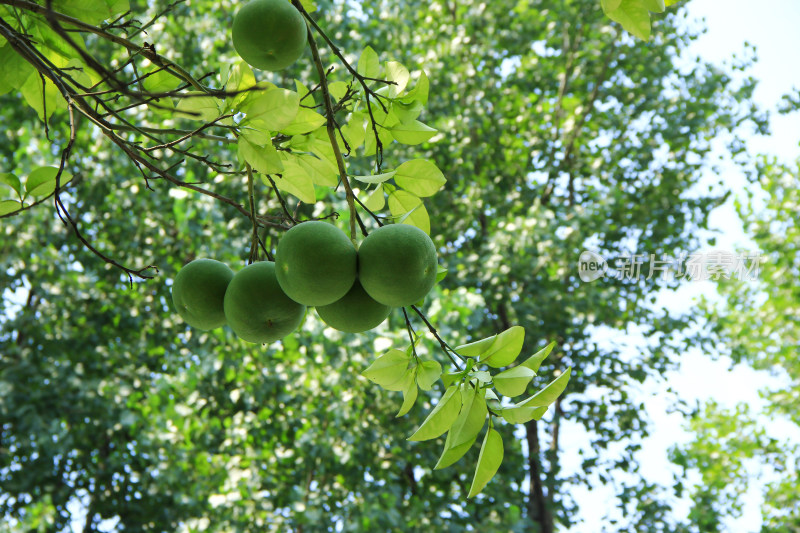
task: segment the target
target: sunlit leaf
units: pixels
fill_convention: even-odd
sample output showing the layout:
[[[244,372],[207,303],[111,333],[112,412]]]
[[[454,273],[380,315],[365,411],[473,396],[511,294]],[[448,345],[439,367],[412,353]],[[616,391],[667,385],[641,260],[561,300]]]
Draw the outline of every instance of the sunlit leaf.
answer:
[[[485,436],[481,449],[476,469],[471,486],[469,491],[468,498],[472,498],[482,491],[485,486],[494,476],[502,463],[504,454],[502,438],[498,432],[490,427]]]
[[[413,441],[420,441],[432,439],[441,435],[450,429],[458,416],[462,405],[462,397],[458,386],[453,385],[447,388],[437,404],[433,409],[414,434],[407,439]]]
[[[495,388],[503,395],[509,397],[514,397],[524,393],[528,385],[536,374],[532,369],[522,366],[517,366],[494,375],[492,380]]]
[[[446,179],[441,171],[435,164],[428,160],[422,159],[415,159],[403,163],[397,167],[394,179],[398,186],[410,192],[419,197],[426,197],[431,196],[441,189],[446,182]]]
[[[362,373],[363,376],[385,389],[390,390],[399,391],[404,390],[407,379],[406,370],[412,357],[408,353],[396,349],[392,349],[379,357],[366,369]]]

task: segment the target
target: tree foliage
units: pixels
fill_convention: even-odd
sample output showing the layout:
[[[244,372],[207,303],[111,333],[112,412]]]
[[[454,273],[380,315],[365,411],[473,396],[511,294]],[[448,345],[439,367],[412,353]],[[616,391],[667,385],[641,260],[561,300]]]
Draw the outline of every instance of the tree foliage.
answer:
[[[695,36],[679,26],[683,11],[666,12],[647,46],[618,32],[596,1],[521,3],[396,2],[300,4],[319,39],[303,60],[281,75],[266,77],[236,61],[228,36],[232,2],[53,2],[51,8],[25,0],[0,0],[2,90],[4,137],[0,150],[4,186],[0,285],[3,289],[0,466],[0,510],[19,527],[63,529],[82,507],[85,532],[108,520],[117,530],[379,530],[462,531],[468,528],[548,531],[574,522],[579,503],[570,498],[570,488],[607,483],[615,470],[636,474],[639,442],[647,433],[647,418],[631,394],[631,385],[659,375],[676,361],[671,335],[689,322],[645,305],[655,291],[676,284],[659,280],[582,284],[573,265],[586,246],[612,257],[635,248],[659,253],[693,248],[719,195],[688,194],[706,165],[711,139],[750,120],[763,124],[750,105],[751,84],[736,86],[722,69],[699,62],[686,72],[676,73],[675,57]],[[244,344],[226,329],[201,334],[179,324],[169,305],[169,283],[183,263],[202,255],[237,265],[271,255],[282,232],[297,220],[338,216],[352,236],[391,217],[430,232],[448,270],[431,299],[391,316],[386,327],[362,336],[339,335],[309,316],[299,334],[267,348]],[[625,328],[629,324],[646,325],[653,344],[633,360],[592,341],[594,327]],[[641,511],[641,495],[663,496],[643,479],[617,495],[633,521],[663,526],[675,520],[656,505]],[[560,437],[565,418],[583,426],[592,437],[578,472],[562,473]],[[623,445],[620,456],[605,451],[613,442]]]

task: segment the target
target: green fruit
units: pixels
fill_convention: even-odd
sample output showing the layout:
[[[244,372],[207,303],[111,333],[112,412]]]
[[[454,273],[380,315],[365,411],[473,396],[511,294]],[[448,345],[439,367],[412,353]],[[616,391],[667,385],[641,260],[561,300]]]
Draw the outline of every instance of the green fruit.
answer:
[[[244,61],[256,68],[269,71],[278,71],[290,66],[303,54],[307,41],[307,26],[301,13],[287,0],[253,0],[241,7],[234,17],[232,29],[232,37],[234,48]]]
[[[175,276],[172,288],[172,298],[175,309],[185,322],[191,326],[204,331],[210,330],[226,325],[226,319],[223,308],[223,300],[229,283],[234,276],[233,271],[225,264],[212,259],[196,259],[183,267]]]
[[[334,303],[316,308],[318,316],[329,326],[344,332],[357,333],[373,329],[385,320],[391,311],[391,307],[378,303],[366,293],[357,279],[349,292],[342,298]]]
[[[433,243],[426,233],[416,227],[405,224],[393,224],[380,227],[365,238],[358,251],[359,267],[359,279],[365,291],[377,302],[394,307],[399,307],[411,305],[424,298],[435,284],[437,272],[437,253]]]
[[[320,221],[312,221],[299,224],[291,228],[279,241],[275,258],[278,282],[285,293],[291,298],[306,306],[321,306],[331,304],[343,297],[350,290],[356,278],[358,257],[354,245],[342,231],[331,224]]]
[[[224,311],[229,325],[236,334],[245,341],[256,343],[269,343],[284,337],[296,329],[304,317],[305,307],[290,299],[281,289],[277,281],[274,263],[265,261],[251,264],[236,273],[229,285],[224,300]]]

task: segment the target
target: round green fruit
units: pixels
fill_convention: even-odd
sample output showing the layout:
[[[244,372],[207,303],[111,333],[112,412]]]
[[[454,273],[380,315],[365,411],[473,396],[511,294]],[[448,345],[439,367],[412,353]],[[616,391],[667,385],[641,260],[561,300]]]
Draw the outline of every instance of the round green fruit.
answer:
[[[369,296],[357,279],[349,292],[342,298],[334,303],[316,308],[317,314],[327,325],[343,332],[357,333],[373,329],[386,319],[391,311],[391,307],[379,303]]]
[[[234,276],[233,271],[224,263],[211,259],[196,259],[183,267],[175,276],[172,288],[172,297],[175,308],[184,321],[191,326],[201,330],[207,331],[226,325],[226,319],[223,307],[224,296],[229,283]]]
[[[229,285],[224,298],[224,311],[228,324],[237,336],[249,342],[258,343],[268,343],[281,339],[296,329],[303,320],[305,307],[289,298],[280,288],[275,273],[275,264],[267,261],[252,263],[236,273]]]
[[[394,307],[399,307],[411,305],[424,298],[435,284],[437,273],[437,254],[433,242],[425,232],[413,226],[405,224],[393,224],[380,227],[365,238],[358,251],[358,274],[360,282],[367,294],[379,303]]]
[[[241,7],[234,17],[232,29],[232,37],[234,48],[241,58],[253,67],[263,70],[276,71],[284,69],[296,61],[303,53],[307,43],[307,28],[303,15],[287,0],[253,0]]]
[[[299,224],[291,228],[279,241],[275,258],[278,282],[285,293],[294,300],[306,306],[322,306],[334,303],[347,294],[356,279],[358,258],[357,252],[352,242],[341,230],[331,224],[320,221],[312,221]]]

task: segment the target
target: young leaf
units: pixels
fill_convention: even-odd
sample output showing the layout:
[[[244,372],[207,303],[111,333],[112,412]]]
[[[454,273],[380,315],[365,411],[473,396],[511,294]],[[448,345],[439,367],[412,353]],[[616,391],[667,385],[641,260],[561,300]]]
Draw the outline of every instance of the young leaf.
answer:
[[[476,438],[484,424],[488,413],[483,391],[482,389],[465,386],[461,390],[462,400],[462,408],[457,419],[450,430],[452,434],[452,446],[455,447]]]
[[[395,349],[391,349],[386,353],[377,358],[369,367],[362,372],[363,376],[387,390],[401,391],[405,389],[406,374],[406,370],[411,359],[410,355],[403,351]]]
[[[450,373],[444,373],[441,378],[445,387],[449,387],[463,376],[461,372],[452,372]]]
[[[419,197],[426,197],[431,196],[441,189],[446,182],[446,179],[441,171],[435,164],[430,161],[422,159],[415,159],[403,163],[396,168],[395,182],[400,187]]]
[[[385,204],[385,200],[383,188],[383,184],[379,184],[375,190],[373,190],[364,202],[366,208],[374,212],[379,210],[383,208]]]
[[[209,122],[220,116],[220,108],[219,101],[215,98],[207,96],[202,96],[201,92],[190,92],[191,96],[180,98],[176,107],[176,112],[180,117]]]
[[[287,192],[295,196],[305,203],[312,204],[316,201],[314,186],[311,177],[293,154],[280,153],[281,158],[284,169],[279,177],[273,180],[278,188]]]
[[[380,62],[377,53],[369,46],[367,46],[362,53],[357,64],[357,71],[359,75],[369,78],[377,78],[380,74]]]
[[[447,270],[447,269],[443,267],[439,267],[437,271],[436,282],[437,283],[438,283],[443,280],[446,276],[448,271]]]
[[[448,433],[445,443],[443,452],[434,468],[435,470],[447,467],[459,460],[470,449],[477,439],[477,434],[470,440],[459,445],[452,445],[452,438],[453,433],[452,428]]]
[[[282,133],[289,135],[294,135],[307,133],[315,130],[325,124],[325,118],[319,114],[312,110],[304,107],[300,107],[294,119],[290,124],[279,130]]]
[[[24,206],[18,201],[14,200],[2,200],[0,203],[0,215],[4,215],[18,211]]]
[[[418,388],[414,379],[410,379],[403,390],[404,401],[396,417],[401,417],[408,413],[416,401],[418,394]]]
[[[489,383],[492,379],[491,374],[487,371],[474,371],[469,374],[469,377],[474,379],[482,383]]]
[[[415,120],[405,123],[401,123],[389,129],[394,137],[399,143],[409,145],[416,145],[426,141],[433,137],[439,131]]]
[[[519,365],[531,369],[535,374],[538,370],[541,364],[551,352],[555,345],[555,341],[553,341],[526,360]]]
[[[501,412],[502,417],[508,422],[512,424],[519,424],[526,423],[532,420],[540,420],[544,414],[548,409],[548,407],[535,407],[523,406],[521,407],[513,407],[502,409]]]
[[[536,374],[534,371],[529,368],[521,366],[517,366],[499,373],[493,377],[493,383],[498,392],[508,397],[513,397],[524,393],[528,385]]]
[[[480,361],[494,368],[498,368],[509,365],[514,361],[521,351],[524,340],[524,329],[520,326],[512,326],[512,327],[492,337],[487,338],[457,347],[456,349],[461,355],[469,357],[480,357]]]
[[[326,160],[310,154],[299,154],[297,161],[306,171],[311,178],[312,182],[316,185],[327,187],[335,187],[338,182],[338,172],[335,166]]]
[[[485,436],[481,449],[476,469],[471,486],[469,491],[468,498],[472,498],[482,491],[486,484],[493,478],[502,462],[504,454],[502,438],[498,432],[490,427]]]
[[[420,76],[415,85],[414,88],[401,97],[400,101],[406,104],[409,104],[413,102],[418,102],[423,105],[427,105],[429,92],[429,81],[424,71],[420,71]]]
[[[425,361],[420,364],[417,371],[417,383],[422,390],[430,390],[435,382],[438,380],[442,373],[441,365],[436,361],[431,360],[429,361]]]
[[[391,193],[388,197],[388,203],[390,211],[393,216],[398,217],[398,222],[412,225],[421,229],[426,233],[430,235],[430,219],[421,199],[410,193],[398,190]]]
[[[419,116],[424,108],[423,104],[417,101],[413,101],[409,103],[399,100],[395,100],[392,104],[392,109],[395,114],[402,123],[408,123],[416,120]]]
[[[18,177],[11,173],[0,173],[0,184],[4,184],[11,188],[15,192],[17,197],[21,200],[22,199],[21,188],[21,183]]]
[[[238,140],[238,156],[241,162],[246,162],[257,171],[263,174],[276,174],[283,171],[283,165],[277,152],[271,142],[261,145],[256,145],[252,143],[244,136],[240,136]]]
[[[30,196],[39,197],[47,196],[51,194],[55,191],[56,181],[56,177],[59,168],[51,166],[44,166],[34,170],[27,176],[25,184],[25,198]],[[60,179],[60,185],[62,186],[70,180],[72,175],[66,172],[62,172]]]
[[[230,108],[238,111],[240,105],[245,99],[249,93],[256,85],[255,77],[251,68],[245,61],[240,61],[231,67],[225,87],[226,91],[233,92],[240,92],[233,97]]]
[[[565,389],[568,383],[571,373],[571,367],[568,367],[566,371],[534,395],[520,403],[515,404],[515,407],[546,407],[553,403],[561,394]]]
[[[375,184],[382,183],[389,180],[395,175],[397,171],[393,170],[388,172],[376,175],[362,176],[352,176],[354,179],[364,183],[371,184]]]
[[[439,436],[450,429],[458,416],[462,405],[462,397],[458,386],[449,386],[437,404],[433,409],[414,434],[407,439],[413,441],[420,441],[432,439]]]
[[[288,126],[293,122],[299,111],[299,95],[295,92],[276,87],[274,87],[247,98],[243,104],[241,110],[246,113],[247,117],[242,123],[256,127],[260,126],[270,131],[279,131]]]
[[[388,81],[394,82],[394,84],[388,86],[388,98],[394,98],[404,91],[410,78],[410,74],[406,67],[400,63],[395,61],[388,61],[386,64],[386,77]]]
[[[641,0],[622,0],[617,5],[616,9],[605,11],[606,16],[622,25],[624,29],[636,36],[645,41],[649,40],[651,30],[650,21],[650,16],[648,10],[644,5]],[[612,5],[617,2],[610,2]]]

